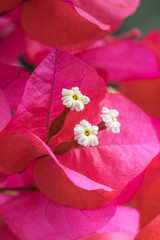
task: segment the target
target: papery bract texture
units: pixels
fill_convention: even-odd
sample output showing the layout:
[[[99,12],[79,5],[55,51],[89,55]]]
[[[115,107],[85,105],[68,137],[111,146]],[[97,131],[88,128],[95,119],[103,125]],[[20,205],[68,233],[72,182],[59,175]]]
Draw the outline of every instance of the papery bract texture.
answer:
[[[49,0],[44,1],[42,0],[35,0],[37,1],[30,0],[23,4],[22,13],[22,25],[28,36],[42,43],[54,46],[57,46],[64,49],[72,50],[82,48],[90,44],[105,35],[106,33],[99,28],[98,26],[93,23],[88,21],[77,13],[74,8],[64,2],[56,0],[53,1]]]
[[[95,68],[99,73],[99,74],[103,76],[107,82],[119,82],[124,81],[156,78],[160,76],[160,66],[157,58],[154,52],[152,52],[149,48],[138,42],[126,40],[120,40],[104,44],[100,47],[91,49],[78,54],[76,55]]]
[[[11,118],[11,111],[7,100],[2,90],[0,90],[0,131],[2,131],[6,126],[9,122]]]
[[[151,80],[137,81],[131,81],[123,83],[120,83],[119,88],[120,93],[121,93],[132,100],[148,113],[155,117],[160,117],[159,105],[156,103],[160,102],[160,94],[159,96],[160,82],[159,77],[158,75],[158,79]],[[160,43],[160,33],[157,31],[152,31],[146,35],[142,41],[142,45],[146,46],[152,50],[156,56],[159,63],[160,57],[160,47],[159,49]],[[148,79],[147,76],[146,79]]]
[[[104,80],[97,75],[95,71],[86,64],[77,58],[56,48],[51,54],[50,53],[33,73],[27,83],[22,100],[12,120],[9,124],[3,131],[0,138],[0,151],[1,155],[0,164],[0,170],[7,174],[15,173],[23,170],[29,166],[32,162],[37,161],[34,167],[34,178],[37,185],[42,192],[49,198],[59,203],[70,206],[82,209],[87,208],[94,208],[109,204],[119,195],[126,185],[144,170],[151,160],[159,151],[159,142],[151,122],[147,115],[133,103],[121,96],[116,94],[106,94],[106,86]],[[76,124],[85,119],[95,125],[101,122],[101,109],[105,106],[111,109],[116,109],[120,112],[119,119],[122,127],[120,132],[117,136],[105,130],[99,133],[99,144],[97,147],[83,148],[75,148],[65,155],[59,156],[55,156],[52,152],[56,144],[73,138],[75,134],[73,130]],[[61,93],[63,88],[70,89],[77,86],[83,94],[89,97],[91,101],[81,113],[71,111],[68,115],[63,128],[57,135],[50,140],[49,147],[43,142],[47,140],[49,126],[52,122],[64,109],[61,99]],[[33,152],[29,150],[33,148]]]
[[[159,215],[160,209],[160,203],[159,205],[160,199],[160,193],[159,189],[160,179],[159,175],[160,169],[160,154],[158,154],[151,162],[147,167],[145,171],[144,172],[144,177],[142,182],[138,190],[133,198],[131,199],[130,204],[138,209],[141,215],[140,222],[140,227],[143,227],[156,217]],[[160,141],[160,119],[158,119],[151,117],[152,122],[156,130],[159,139]]]
[[[121,21],[125,18],[132,14],[136,9],[138,6],[140,2],[140,0],[132,0],[134,1],[128,0],[120,0],[122,1],[116,0],[111,0],[113,1],[107,0],[108,1],[102,0],[72,0],[72,1],[75,5],[75,7],[77,7],[81,9],[86,12],[92,16],[100,22],[104,24],[111,24],[111,25],[115,22]]]
[[[134,234],[130,233],[118,232],[115,232],[113,233],[96,234],[92,234],[83,238],[79,239],[80,240],[118,240],[116,239],[121,240],[134,240]]]
[[[32,64],[36,66],[38,66],[42,61],[54,48],[50,46],[48,46],[38,42],[38,41],[33,40],[27,37],[26,36],[25,40],[24,57],[27,62]]]
[[[108,186],[114,189],[119,190],[124,188],[126,184],[139,174],[143,168],[145,170],[147,158],[149,164],[152,150],[151,145],[155,143],[157,154],[159,151],[159,143],[151,123],[146,114],[143,113],[136,105],[119,95],[115,94],[111,94],[107,93],[105,98],[101,101],[99,105],[94,107],[94,111],[90,111],[86,116],[88,121],[92,121],[93,124],[100,121],[101,107],[106,106],[109,108],[117,109],[121,113],[119,116],[119,120],[121,123],[121,131],[119,134],[115,135],[103,131],[99,133],[99,145],[93,148],[90,148],[89,151],[85,148],[73,150],[63,156],[58,157],[59,161],[65,166],[81,173],[95,181]],[[62,138],[63,140],[65,134],[68,134],[69,128],[69,123],[57,138]],[[148,131],[152,132],[153,139],[148,139]],[[90,160],[86,161],[89,155]],[[95,110],[97,114],[95,117]],[[141,154],[143,151],[143,157]]]
[[[34,240],[36,239],[41,240],[45,239],[52,240],[54,239],[59,240],[77,239],[85,235],[96,231],[100,228],[105,225],[114,213],[114,206],[109,206],[93,210],[80,210],[67,207],[60,205],[49,200],[43,195],[39,192],[29,192],[31,193],[22,194],[12,199],[6,203],[0,206],[0,210],[5,220],[13,232],[21,239],[30,240]]]
[[[24,41],[25,35],[23,30],[21,26],[20,25],[20,16],[21,8],[19,7],[12,11],[6,12],[4,11],[5,14],[0,17],[0,37],[1,41],[0,48],[0,61],[4,63],[11,64],[17,64],[18,58],[19,60],[20,55],[22,55],[24,50]],[[1,4],[2,0],[0,3],[0,6]],[[4,3],[6,2],[4,1],[2,2]]]
[[[135,234],[137,234],[139,229],[139,220],[140,216],[138,211],[135,209],[130,207],[118,206],[117,207],[114,215],[110,220],[104,227],[97,231],[97,233],[117,232],[127,232]]]
[[[157,217],[142,229],[139,233],[134,240],[152,240],[150,239],[155,240],[159,240],[160,238],[160,215],[157,216]]]
[[[30,75],[29,74],[24,68],[17,67],[4,64],[0,63],[0,87],[4,92],[10,105],[11,109],[15,111],[21,100],[25,86],[26,83]]]
[[[0,0],[0,9],[6,10],[4,11],[10,10],[15,7],[23,1],[21,0],[4,0],[6,1]]]
[[[16,62],[23,53],[24,49],[24,33],[21,26],[17,26],[16,23],[12,22],[10,22],[5,28],[3,32],[1,34],[2,37],[0,47],[0,53],[1,53],[0,57],[0,61],[7,64],[15,64]],[[0,25],[1,23],[1,18],[0,20]]]
[[[159,48],[160,44],[160,32],[157,30],[153,30],[151,31],[146,35],[144,37],[142,40],[142,43],[150,48],[157,56],[160,61],[160,46]]]
[[[159,214],[160,210],[160,203],[159,205],[160,197],[160,192],[159,188],[160,180],[159,174],[160,168],[160,154],[154,159],[153,159],[149,166],[147,168],[144,175],[144,179],[140,187],[135,195],[131,201],[131,205],[135,207],[140,211],[141,215],[141,227],[143,227],[156,217]]]
[[[69,89],[77,86],[83,94],[90,98],[90,102],[85,108],[85,110],[80,113],[75,112],[71,113],[70,128],[72,129],[79,119],[83,117],[86,112],[101,100],[104,96],[106,91],[105,84],[104,80],[97,75],[95,71],[82,61],[75,57],[60,50],[56,49],[44,59],[44,60],[32,74],[27,83],[22,100],[13,119],[12,124],[16,125],[16,127],[21,127],[25,128],[29,130],[40,137],[44,140],[46,140],[47,129],[55,117],[56,117],[63,111],[64,107],[61,100],[62,94],[62,88]],[[73,130],[69,135],[73,134]],[[67,136],[67,139],[71,136]]]
[[[6,180],[7,176],[6,174],[0,173],[0,183]]]
[[[106,225],[101,229],[96,232],[98,233],[91,234],[80,239],[81,240],[115,240],[119,239],[124,240],[133,240],[135,236],[138,232],[139,222],[139,213],[135,209],[127,207],[118,206],[114,215]]]
[[[21,240],[17,238],[14,233],[10,231],[10,230],[6,224],[5,224],[1,226],[0,229],[0,234],[1,240]]]

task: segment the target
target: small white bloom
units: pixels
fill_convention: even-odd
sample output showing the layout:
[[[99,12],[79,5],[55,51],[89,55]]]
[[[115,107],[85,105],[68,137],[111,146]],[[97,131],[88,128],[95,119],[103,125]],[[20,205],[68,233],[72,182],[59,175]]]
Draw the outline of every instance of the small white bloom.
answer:
[[[96,135],[98,134],[98,128],[99,130],[98,126],[92,126],[88,121],[84,120],[83,120],[79,123],[81,124],[77,124],[74,129],[75,137],[74,139],[78,141],[79,144],[85,146],[85,147],[94,146],[98,145],[98,139]]]
[[[114,133],[119,133],[120,131],[120,126],[121,124],[116,120],[118,119],[116,119],[119,114],[120,113],[116,110],[112,110],[114,109],[109,110],[109,109],[105,107],[104,106],[102,110],[102,114],[101,116],[105,125],[106,126],[108,131],[110,130]]]
[[[84,105],[89,103],[90,101],[90,99],[86,96],[81,93],[78,87],[71,87],[73,88],[69,90],[65,89],[62,89],[62,93],[63,97],[61,98],[63,102],[63,103],[68,109],[69,107],[71,111],[75,110],[78,111],[82,111],[84,109]]]

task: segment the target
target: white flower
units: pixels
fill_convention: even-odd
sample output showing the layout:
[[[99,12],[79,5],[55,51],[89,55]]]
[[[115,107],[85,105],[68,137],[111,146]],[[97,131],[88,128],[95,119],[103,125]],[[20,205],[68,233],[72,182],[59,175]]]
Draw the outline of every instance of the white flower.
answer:
[[[96,135],[98,134],[98,128],[99,130],[98,126],[93,126],[87,121],[86,120],[82,120],[79,125],[78,123],[74,129],[75,137],[74,139],[78,141],[79,144],[85,146],[85,147],[94,146],[98,145],[98,139]]]
[[[101,116],[105,125],[106,126],[108,131],[110,130],[114,133],[119,133],[120,131],[120,126],[121,124],[116,120],[118,119],[116,119],[119,114],[120,113],[116,110],[112,110],[114,109],[109,110],[109,109],[105,107],[104,106],[102,110],[102,114]]]
[[[78,87],[72,87],[72,89],[71,90],[63,89],[62,88],[62,93],[63,97],[61,98],[63,102],[63,103],[68,109],[69,107],[71,111],[75,110],[78,111],[82,111],[84,109],[84,105],[89,103],[90,101],[90,99],[86,96],[84,95],[80,92]]]

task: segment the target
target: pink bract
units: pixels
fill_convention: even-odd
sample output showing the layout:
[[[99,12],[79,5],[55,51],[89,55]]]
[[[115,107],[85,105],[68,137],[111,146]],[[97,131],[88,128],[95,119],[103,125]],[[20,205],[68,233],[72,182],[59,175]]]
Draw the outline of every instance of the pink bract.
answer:
[[[15,7],[20,3],[21,3],[21,0],[4,0],[6,1],[0,0],[0,9],[6,10],[4,11],[10,10]]]
[[[10,231],[10,230],[6,224],[4,224],[4,225],[0,227],[0,234],[1,240],[21,240],[17,238],[14,233]]]
[[[0,63],[0,87],[3,91],[5,94],[10,105],[10,108],[15,111],[21,100],[25,86],[26,83],[30,75],[29,74],[24,68],[17,67],[4,64]],[[17,90],[18,88],[18,92]]]
[[[130,233],[118,232],[113,232],[115,233],[111,233],[97,234],[93,234],[80,239],[81,240],[118,240],[116,239],[121,240],[134,240],[134,234]]]
[[[72,0],[78,13],[85,17],[89,20],[94,22],[96,24],[103,29],[104,29],[108,26],[112,27],[120,24],[123,20],[134,12],[138,6],[140,2],[140,0],[133,0],[135,1],[127,0],[120,0],[122,1],[116,0],[106,0],[108,1],[102,0]]]
[[[57,0],[53,1],[49,0],[44,1],[38,0],[35,1],[31,0],[24,3],[22,9],[22,15],[21,20],[22,26],[29,37],[40,42],[44,44],[55,46],[68,50],[74,50],[83,48],[89,45],[93,42],[107,34],[107,32],[102,30],[95,24],[89,21],[81,16],[76,12],[74,8],[65,2]],[[67,21],[69,24],[65,25]]]
[[[159,215],[160,209],[159,200],[160,202],[160,193],[159,189],[160,179],[159,175],[160,169],[160,154],[158,154],[151,162],[148,166],[144,172],[144,178],[142,182],[140,187],[131,201],[131,205],[137,208],[139,211],[141,215],[140,227],[143,227]],[[154,125],[158,136],[160,141],[160,120],[152,117],[151,116],[152,122]]]
[[[0,61],[4,63],[11,64],[17,64],[16,62],[24,50],[24,40],[25,36],[24,32],[22,28],[19,24],[20,18],[20,13],[21,9],[20,8],[16,8],[16,9],[8,13],[4,14],[4,16],[1,16],[0,21],[0,36],[1,40],[0,49]],[[1,1],[0,4],[1,6]]]
[[[6,126],[9,122],[11,118],[11,111],[7,100],[2,90],[0,90],[0,131],[2,131]],[[6,181],[7,175],[0,172],[0,183],[4,181],[5,179]]]
[[[21,22],[24,29],[28,36],[40,42],[45,44],[54,46],[58,46],[64,49],[72,50],[81,49],[106,35],[111,33],[115,31],[126,17],[130,15],[135,11],[139,4],[141,0],[123,0],[119,1],[115,0],[111,2],[110,0],[105,1],[103,0],[100,1],[94,0],[81,1],[47,0],[46,1],[38,0],[21,1],[17,0],[11,1],[7,0],[7,2],[0,1],[0,8],[4,10],[10,10],[16,6],[21,5],[22,7]]]
[[[159,240],[160,232],[160,215],[157,216],[157,217],[142,229],[136,237],[135,240],[152,240],[150,239],[155,240]]]
[[[110,220],[103,228],[99,230],[95,233],[84,237],[78,240],[133,240],[135,236],[138,232],[139,224],[139,213],[135,209],[127,207],[118,206],[114,215]]]
[[[3,217],[11,229],[20,239],[31,240],[37,238],[40,240],[46,237],[50,240],[54,238],[58,240],[77,239],[86,235],[93,232],[98,233],[90,236],[92,237],[96,236],[100,236],[115,237],[129,237],[123,239],[131,240],[138,233],[139,216],[138,212],[134,209],[131,208],[118,206],[114,216],[112,217],[114,210],[114,205],[106,207],[99,208],[94,210],[80,210],[74,209],[57,204],[49,200],[39,192],[28,192],[28,193],[20,195],[11,199],[0,207],[0,211]],[[89,236],[83,239],[95,239]],[[94,238],[97,239],[102,239],[100,238]],[[132,222],[130,221],[132,218]]]
[[[133,80],[150,79],[158,78],[160,75],[160,66],[156,54],[143,44],[138,42],[126,40],[119,40],[113,42],[104,44],[102,46],[85,51],[81,53],[77,54],[77,56],[84,60],[98,71],[100,75],[102,75],[107,82],[117,82]]]
[[[1,155],[0,164],[0,171],[9,174],[15,173],[23,170],[28,167],[31,163],[37,160],[34,168],[34,175],[35,181],[40,190],[49,198],[59,203],[70,206],[82,209],[87,208],[94,208],[109,204],[119,195],[126,185],[144,170],[151,160],[159,151],[159,142],[153,127],[148,117],[143,111],[130,101],[119,95],[106,93],[106,86],[104,80],[97,75],[95,71],[86,64],[77,58],[56,48],[51,54],[50,53],[33,73],[27,83],[22,100],[11,122],[3,131],[0,138],[0,151]],[[121,133],[116,135],[106,131],[99,132],[99,144],[97,147],[83,148],[77,148],[62,156],[55,156],[52,151],[57,143],[73,138],[73,129],[76,123],[79,123],[81,119],[85,119],[89,121],[93,124],[97,124],[101,121],[100,114],[103,106],[110,108],[117,109],[120,113],[119,120],[121,123]],[[81,92],[89,97],[91,101],[86,107],[85,110],[79,113],[74,111],[69,113],[63,129],[54,137],[50,141],[49,147],[45,144],[48,127],[57,116],[63,111],[64,107],[61,100],[61,92],[63,88],[70,89],[74,86],[78,86]],[[47,154],[49,157],[38,159]]]
[[[80,210],[67,207],[58,204],[53,202],[48,199],[41,193],[37,191],[38,192],[30,192],[25,194],[21,194],[18,196],[11,199],[11,200],[0,206],[0,211],[2,215],[6,222],[14,233],[21,239],[30,240],[34,240],[36,239],[41,240],[45,239],[52,240],[54,239],[59,240],[72,240],[77,239],[85,235],[96,231],[104,226],[109,220],[113,216],[115,208],[114,205],[100,208],[93,210]]]
[[[2,131],[6,126],[9,122],[11,118],[11,111],[7,100],[2,90],[0,90],[0,131]]]

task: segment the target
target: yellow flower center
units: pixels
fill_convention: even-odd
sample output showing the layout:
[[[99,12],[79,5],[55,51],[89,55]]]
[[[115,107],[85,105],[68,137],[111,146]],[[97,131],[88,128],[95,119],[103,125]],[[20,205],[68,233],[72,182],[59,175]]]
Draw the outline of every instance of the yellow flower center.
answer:
[[[112,116],[111,118],[114,123],[115,120]]]
[[[73,99],[76,100],[78,100],[78,97],[75,95],[73,95]]]
[[[90,134],[88,130],[86,130],[85,133],[86,136],[89,136]]]

